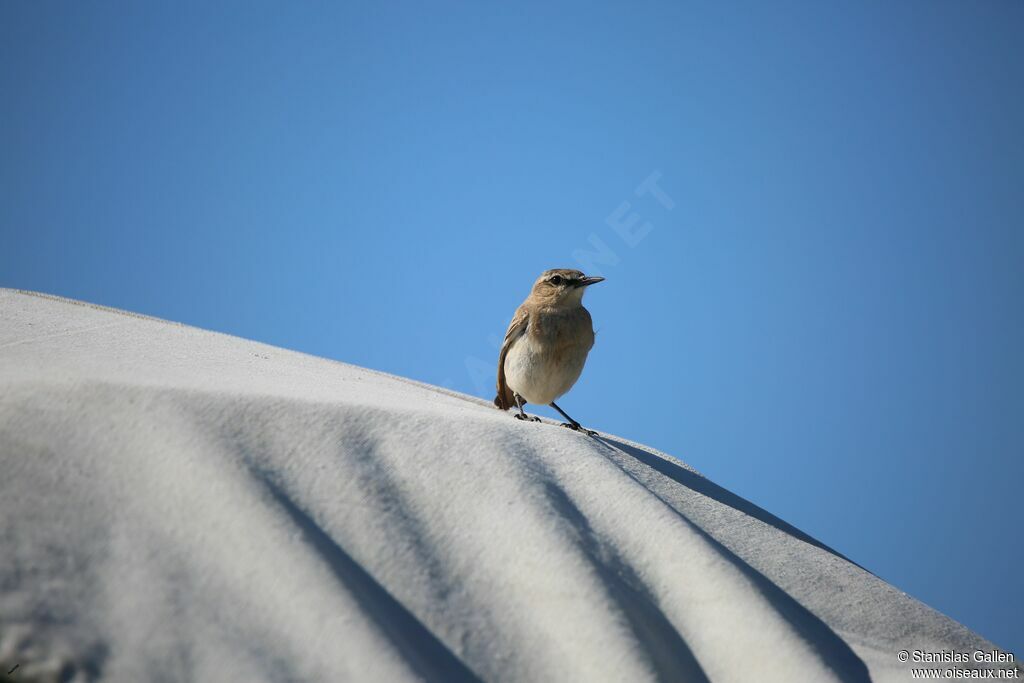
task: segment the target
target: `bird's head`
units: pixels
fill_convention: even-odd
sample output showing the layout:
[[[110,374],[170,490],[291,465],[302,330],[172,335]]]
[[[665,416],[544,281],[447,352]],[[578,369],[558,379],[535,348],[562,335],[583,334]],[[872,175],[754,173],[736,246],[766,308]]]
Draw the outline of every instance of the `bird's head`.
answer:
[[[595,276],[589,277],[584,275],[581,271],[569,269],[552,269],[544,272],[535,282],[530,296],[540,302],[550,306],[568,306],[579,305],[586,287],[604,280],[603,277]]]

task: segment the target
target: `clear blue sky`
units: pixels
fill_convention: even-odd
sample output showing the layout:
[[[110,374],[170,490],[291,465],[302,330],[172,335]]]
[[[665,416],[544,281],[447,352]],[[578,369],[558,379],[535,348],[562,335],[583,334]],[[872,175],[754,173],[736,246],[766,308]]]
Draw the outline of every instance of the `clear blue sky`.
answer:
[[[8,2],[0,4],[0,285],[45,291],[185,322],[491,397],[497,338],[540,270],[589,263],[609,280],[587,293],[599,336],[582,381],[560,404],[583,423],[665,449],[1002,646],[1024,656],[1021,481],[1024,474],[1024,39],[1024,4],[1015,1],[817,2],[551,4],[235,3]],[[635,190],[655,172],[666,198]],[[639,215],[624,237],[609,225]]]

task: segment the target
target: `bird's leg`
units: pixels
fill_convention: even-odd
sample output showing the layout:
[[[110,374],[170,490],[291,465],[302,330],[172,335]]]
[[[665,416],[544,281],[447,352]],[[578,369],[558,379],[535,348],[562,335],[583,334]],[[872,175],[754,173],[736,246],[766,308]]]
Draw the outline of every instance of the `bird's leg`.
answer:
[[[535,416],[531,417],[526,414],[523,408],[525,402],[519,394],[514,393],[514,396],[519,413],[514,415],[516,419],[528,421],[540,422],[540,418]]]
[[[559,412],[562,416],[568,420],[568,423],[563,423],[561,426],[585,433],[591,436],[598,434],[594,431],[583,428],[579,423],[569,416],[559,407],[552,401],[549,405]]]

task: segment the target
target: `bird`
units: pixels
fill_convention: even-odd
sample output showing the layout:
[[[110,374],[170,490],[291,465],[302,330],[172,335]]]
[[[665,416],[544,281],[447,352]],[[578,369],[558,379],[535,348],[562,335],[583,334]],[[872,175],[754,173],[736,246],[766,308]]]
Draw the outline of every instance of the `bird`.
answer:
[[[493,403],[501,410],[519,408],[514,417],[521,420],[540,421],[537,417],[529,417],[522,408],[527,403],[551,406],[567,420],[562,426],[591,435],[597,434],[583,427],[559,407],[554,401],[569,391],[579,378],[595,337],[590,313],[582,306],[582,298],[586,288],[605,279],[599,276],[586,276],[582,271],[571,269],[551,269],[543,272],[534,283],[530,295],[517,309],[507,329],[499,355],[497,371],[497,394]]]

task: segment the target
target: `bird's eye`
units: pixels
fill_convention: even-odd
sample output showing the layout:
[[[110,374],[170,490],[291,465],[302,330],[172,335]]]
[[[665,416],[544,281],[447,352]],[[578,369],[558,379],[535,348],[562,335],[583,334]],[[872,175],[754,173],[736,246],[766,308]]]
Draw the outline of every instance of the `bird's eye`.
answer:
[[[550,280],[551,284],[552,284],[557,286],[562,284],[562,280],[561,276],[558,275],[554,275]]]

